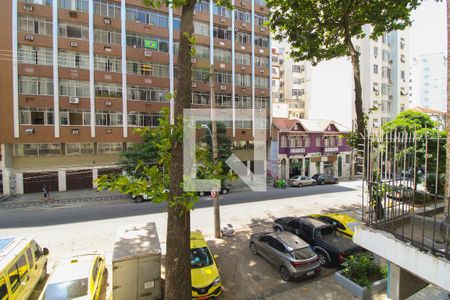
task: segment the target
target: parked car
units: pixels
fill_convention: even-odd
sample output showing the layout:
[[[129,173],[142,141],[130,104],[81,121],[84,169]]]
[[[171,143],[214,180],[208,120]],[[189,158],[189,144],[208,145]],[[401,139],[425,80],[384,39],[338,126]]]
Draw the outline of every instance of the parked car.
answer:
[[[38,300],[72,299],[82,299],[97,300],[100,295],[104,281],[103,276],[105,272],[105,260],[103,256],[96,254],[86,254],[67,258],[56,265],[45,286]]]
[[[319,220],[325,223],[335,226],[336,230],[349,237],[353,237],[355,229],[357,226],[361,225],[361,222],[345,214],[340,214],[331,213],[327,214],[312,214],[308,216]]]
[[[311,178],[307,176],[296,175],[288,179],[288,184],[291,186],[299,187],[312,185],[316,185],[316,180]]]
[[[139,194],[135,195],[131,195],[132,198],[135,203],[140,203],[144,201],[152,201],[153,197],[152,195],[144,194]],[[164,189],[163,192],[164,193],[168,193],[169,191],[168,189]]]
[[[0,299],[28,299],[38,283],[45,280],[47,272],[47,259],[49,252],[47,248],[42,248],[35,240],[28,238],[0,238]]]
[[[344,236],[335,230],[333,225],[328,224],[310,217],[305,216],[303,217],[285,217],[275,220],[273,227],[275,231],[287,231],[292,232],[311,245],[311,246],[318,255],[321,265],[326,266],[340,266],[344,261],[346,257],[357,252],[362,251],[362,248],[353,243],[352,240]]]
[[[216,262],[217,256],[213,256],[202,234],[198,232],[191,232],[190,237],[191,267],[192,295],[192,299],[209,299],[218,297],[222,291],[222,287],[221,280]]]
[[[315,179],[318,185],[319,184],[321,185],[326,184],[337,184],[338,182],[338,178],[334,176],[327,174],[316,174],[312,176],[312,179]]]
[[[282,280],[287,281],[296,278],[300,278],[313,276],[319,274],[321,270],[318,256],[307,243],[295,235],[289,232],[273,232],[269,233],[259,233],[253,234],[250,238],[250,246],[251,252],[255,255],[259,255],[262,257],[275,267],[280,273]]]
[[[226,183],[222,181],[221,183],[221,187],[220,194],[228,194],[230,192],[232,185],[228,183]],[[202,191],[197,193],[200,194],[198,195],[202,196],[211,194],[211,191]]]

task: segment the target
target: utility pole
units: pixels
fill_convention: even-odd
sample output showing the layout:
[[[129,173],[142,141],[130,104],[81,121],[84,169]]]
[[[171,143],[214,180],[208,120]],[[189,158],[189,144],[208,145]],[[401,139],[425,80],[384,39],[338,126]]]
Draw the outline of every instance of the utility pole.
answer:
[[[215,98],[215,82],[216,78],[215,77],[214,66],[212,63],[210,66],[210,90],[211,112],[211,122],[212,120],[211,130],[212,156],[214,164],[217,165],[218,163],[218,158],[217,135],[217,128],[215,106],[216,103]],[[211,195],[214,203],[214,215],[215,235],[216,239],[221,237],[220,226],[220,211],[219,196],[220,186],[219,190],[215,192],[211,191]]]
[[[445,124],[447,132],[446,156],[446,180],[444,196],[445,196],[445,215],[448,217],[450,213],[450,181],[449,183],[450,175],[450,99],[448,94],[447,97],[447,107],[446,122]],[[450,14],[450,6],[447,0],[447,26],[450,30],[450,24],[449,20]],[[447,38],[447,46],[450,50],[450,43]],[[450,67],[447,63],[448,69]],[[447,54],[447,60],[449,59]]]

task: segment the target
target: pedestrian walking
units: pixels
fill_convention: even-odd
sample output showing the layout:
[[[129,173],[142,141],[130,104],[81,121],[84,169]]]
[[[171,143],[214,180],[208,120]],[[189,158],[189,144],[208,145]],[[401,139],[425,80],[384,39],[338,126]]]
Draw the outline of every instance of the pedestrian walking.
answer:
[[[49,190],[47,186],[46,185],[45,183],[43,186],[43,201],[45,202],[49,201],[50,197],[49,199]]]

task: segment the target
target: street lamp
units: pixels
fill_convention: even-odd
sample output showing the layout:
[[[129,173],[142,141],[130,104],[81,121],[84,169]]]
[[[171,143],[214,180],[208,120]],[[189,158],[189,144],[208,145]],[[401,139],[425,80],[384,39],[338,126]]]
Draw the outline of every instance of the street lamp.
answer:
[[[209,131],[211,139],[212,141],[212,133],[208,125],[204,124],[202,124],[201,127],[207,129]]]

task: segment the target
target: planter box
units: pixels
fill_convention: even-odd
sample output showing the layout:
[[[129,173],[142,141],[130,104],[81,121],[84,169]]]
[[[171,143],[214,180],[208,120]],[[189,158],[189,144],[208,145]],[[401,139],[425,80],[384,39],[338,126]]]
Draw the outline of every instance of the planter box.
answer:
[[[352,281],[343,275],[342,276],[342,271],[337,271],[334,276],[335,278],[335,282],[347,290],[353,295],[359,299],[365,299],[371,296],[379,293],[387,289],[387,279],[382,279],[373,283],[370,289],[366,287],[362,287]]]

